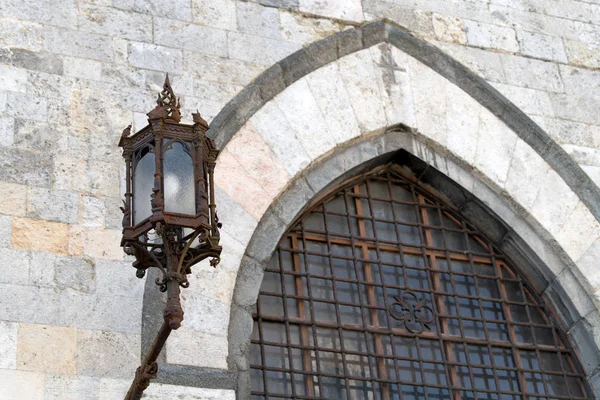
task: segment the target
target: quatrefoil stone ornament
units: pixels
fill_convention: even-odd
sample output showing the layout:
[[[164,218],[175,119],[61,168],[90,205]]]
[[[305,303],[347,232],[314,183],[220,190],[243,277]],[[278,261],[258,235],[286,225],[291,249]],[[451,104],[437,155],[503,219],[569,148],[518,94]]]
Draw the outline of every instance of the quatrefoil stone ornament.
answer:
[[[431,307],[426,304],[426,299],[418,299],[414,293],[406,289],[400,296],[393,296],[394,301],[389,307],[390,315],[404,325],[404,327],[409,333],[420,334],[426,330],[432,330],[430,325],[434,320],[435,316]]]

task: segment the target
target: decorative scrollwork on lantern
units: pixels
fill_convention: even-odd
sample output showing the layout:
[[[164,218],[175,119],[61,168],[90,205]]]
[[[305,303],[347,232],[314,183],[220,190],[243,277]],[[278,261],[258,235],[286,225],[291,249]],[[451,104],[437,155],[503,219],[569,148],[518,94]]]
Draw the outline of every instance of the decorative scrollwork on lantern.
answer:
[[[394,302],[389,305],[389,311],[391,316],[402,323],[407,331],[418,335],[426,330],[431,330],[430,324],[434,321],[435,317],[433,310],[430,306],[426,305],[426,299],[418,299],[416,295],[410,290],[406,290],[399,296],[393,296]]]

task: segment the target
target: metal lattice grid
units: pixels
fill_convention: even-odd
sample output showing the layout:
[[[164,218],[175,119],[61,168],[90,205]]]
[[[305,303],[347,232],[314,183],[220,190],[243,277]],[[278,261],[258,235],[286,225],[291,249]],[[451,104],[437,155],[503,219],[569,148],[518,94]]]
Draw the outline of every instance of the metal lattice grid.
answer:
[[[387,167],[357,179],[342,187],[309,210],[282,240],[267,266],[256,309],[250,361],[253,399],[423,399],[498,400],[585,399],[593,397],[586,390],[582,369],[550,315],[524,280],[491,243],[451,209],[432,195]]]

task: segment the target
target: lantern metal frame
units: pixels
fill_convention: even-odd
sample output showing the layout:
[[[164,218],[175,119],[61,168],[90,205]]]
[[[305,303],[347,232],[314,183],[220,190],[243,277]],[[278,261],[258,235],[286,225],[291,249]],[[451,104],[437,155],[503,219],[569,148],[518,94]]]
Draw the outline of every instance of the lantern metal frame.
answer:
[[[123,233],[121,244],[126,254],[136,257],[133,263],[138,278],[144,278],[147,268],[156,268],[161,271],[162,277],[155,280],[161,292],[167,292],[167,300],[163,315],[164,322],[136,375],[124,400],[138,400],[152,379],[156,378],[158,370],[157,359],[172,330],[179,329],[183,320],[183,311],[180,299],[180,287],[187,288],[189,284],[187,277],[193,265],[210,257],[210,264],[215,268],[219,262],[222,249],[219,243],[219,224],[214,197],[214,171],[218,152],[212,139],[205,135],[209,125],[198,112],[192,114],[194,124],[181,124],[180,102],[174,93],[167,74],[162,91],[158,96],[156,107],[148,113],[148,125],[136,133],[131,134],[131,125],[124,130],[119,142],[126,165],[126,190],[123,205]],[[167,211],[165,203],[164,158],[166,150],[175,142],[181,143],[192,158],[195,202],[195,213],[190,215]],[[151,204],[151,215],[139,222],[134,221],[134,210],[136,154],[146,147],[150,147],[154,152],[155,160],[153,189],[149,200]]]

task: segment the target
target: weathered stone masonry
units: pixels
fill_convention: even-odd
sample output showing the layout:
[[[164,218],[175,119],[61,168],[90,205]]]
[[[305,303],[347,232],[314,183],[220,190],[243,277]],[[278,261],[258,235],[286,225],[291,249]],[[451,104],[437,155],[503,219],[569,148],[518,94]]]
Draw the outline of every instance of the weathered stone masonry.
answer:
[[[164,399],[176,392],[185,398],[222,399],[244,398],[248,319],[261,279],[263,264],[288,225],[310,201],[356,168],[366,168],[394,150],[403,149],[441,173],[423,176],[458,203],[464,194],[496,217],[482,222],[508,253],[528,266],[530,277],[558,311],[581,355],[592,384],[600,385],[597,345],[600,341],[599,195],[600,169],[599,87],[600,5],[593,1],[489,1],[265,0],[253,2],[221,0],[34,1],[0,0],[0,241],[0,289],[0,397],[38,399],[114,399],[122,397],[140,357],[140,348],[154,334],[153,321],[160,300],[151,282],[138,281],[120,249],[120,201],[123,172],[116,143],[122,128],[132,121],[139,130],[167,71],[184,106],[184,118],[197,109],[209,120],[220,149],[217,183],[225,253],[219,269],[199,265],[185,294],[186,322],[167,347],[161,384],[149,388],[149,398]],[[387,22],[363,23],[384,18]]]

